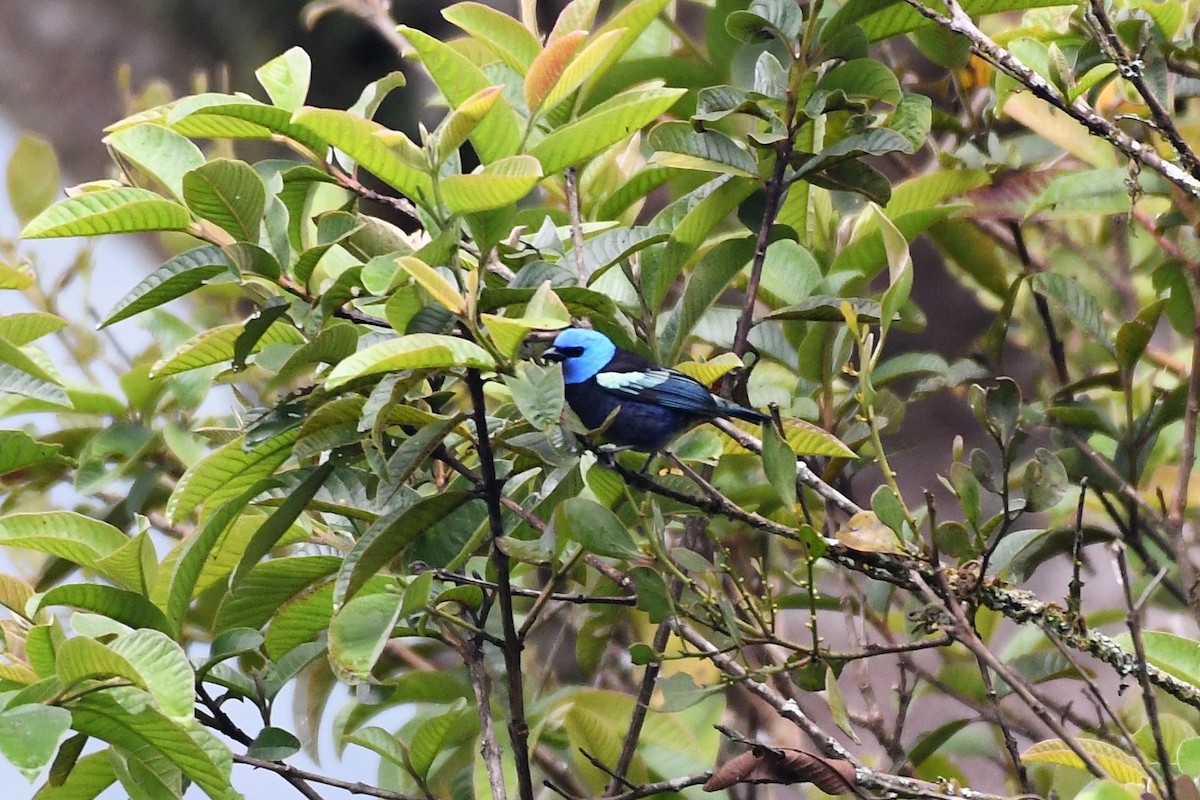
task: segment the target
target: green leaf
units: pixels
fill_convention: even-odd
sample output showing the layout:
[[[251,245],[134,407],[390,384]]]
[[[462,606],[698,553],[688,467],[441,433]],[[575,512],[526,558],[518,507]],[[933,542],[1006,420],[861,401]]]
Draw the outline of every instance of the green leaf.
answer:
[[[11,514],[0,519],[0,545],[30,549],[67,560],[86,568],[95,569],[102,558],[118,550],[129,541],[129,537],[111,525],[70,511],[47,511],[41,512]]]
[[[913,153],[919,150],[928,140],[932,124],[932,102],[928,96],[912,93],[905,93],[897,104],[888,123],[889,128],[901,134],[908,142]]]
[[[1029,204],[1025,214],[1026,221],[1036,215],[1055,218],[1076,217],[1091,218],[1100,215],[1129,214],[1132,204],[1130,194],[1128,170],[1122,167],[1114,167],[1073,172],[1060,175],[1049,182],[1037,197]]]
[[[183,543],[182,549],[173,562],[163,564],[157,583],[159,587],[164,587],[165,597],[157,597],[156,601],[165,611],[176,632],[180,629],[187,609],[202,571],[219,539],[241,514],[252,499],[266,489],[267,481],[259,481],[232,498],[223,500],[219,505],[210,498],[205,503],[213,510],[194,533]]]
[[[356,594],[364,583],[420,537],[430,525],[444,518],[470,498],[470,494],[462,491],[447,491],[422,500],[411,506],[394,511],[380,518],[356,541],[338,573],[334,596],[335,607],[340,607]]]
[[[752,178],[758,178],[758,165],[753,156],[739,146],[731,136],[715,130],[696,131],[688,122],[663,122],[651,130],[646,141],[657,151],[680,155],[663,156],[656,154],[655,161],[671,167],[702,170],[726,174],[736,174]]]
[[[1044,448],[1036,448],[1034,458],[1027,463],[1024,473],[1024,486],[1027,511],[1034,512],[1047,510],[1057,505],[1064,495],[1069,484],[1069,478],[1065,467],[1054,453]]]
[[[330,556],[298,556],[261,562],[252,567],[243,580],[223,599],[213,629],[219,632],[237,628],[259,628],[267,622],[277,609],[315,583],[333,574],[341,564],[341,558]]]
[[[634,0],[612,15],[605,24],[593,33],[593,41],[599,41],[611,32],[617,31],[621,32],[619,38],[608,48],[604,58],[593,70],[587,85],[589,89],[596,86],[598,79],[605,75],[611,67],[621,60],[642,36],[647,29],[666,8],[670,0]]]
[[[549,369],[543,369],[529,363],[524,363],[517,366],[518,376],[505,375],[503,379],[513,396],[514,401],[523,418],[538,430],[547,430],[559,424],[564,406],[564,389],[561,374],[561,368],[556,365]]]
[[[215,159],[183,175],[182,186],[185,203],[195,214],[216,224],[238,241],[258,243],[266,201],[266,188],[257,173],[244,162],[227,159]]]
[[[620,227],[600,233],[586,240],[583,247],[583,268],[586,275],[591,276],[620,261],[654,244],[664,241],[669,237],[669,233],[649,225],[630,228]],[[574,258],[573,249],[569,253],[566,260],[569,264]]]
[[[70,466],[73,461],[61,453],[63,445],[38,442],[23,431],[0,430],[0,481],[8,481],[10,474],[23,470],[55,466]]]
[[[24,346],[44,336],[62,329],[68,323],[64,319],[54,314],[43,312],[21,312],[0,316],[0,337],[17,346]]]
[[[1086,288],[1077,280],[1055,273],[1048,272],[1035,274],[1029,281],[1030,289],[1043,295],[1064,311],[1070,319],[1073,326],[1077,327],[1106,347],[1112,347],[1112,338],[1100,304]]]
[[[306,51],[299,47],[292,47],[284,53],[261,66],[255,71],[255,75],[270,97],[274,105],[289,111],[293,111],[302,106],[307,96],[311,74],[311,60]]]
[[[764,471],[768,480],[785,507],[790,509],[797,502],[796,481],[797,462],[795,454],[773,425],[765,425],[762,444],[762,458]]]
[[[841,91],[849,98],[862,98],[881,101],[894,105],[900,101],[902,94],[899,81],[887,65],[874,59],[862,58],[845,62],[826,73],[817,84],[817,89],[829,92]]]
[[[187,209],[148,190],[130,187],[120,187],[89,192],[62,201],[46,209],[27,224],[20,234],[22,238],[47,238],[77,236],[95,236],[112,233],[152,231],[183,231],[189,229],[190,219]]]
[[[410,42],[452,108],[456,108],[476,93],[494,84],[481,70],[450,46],[418,30],[401,25],[397,30]],[[505,102],[495,104],[483,121],[473,131],[471,141],[481,161],[485,163],[515,155],[520,147],[522,136],[522,127],[513,109]]]
[[[103,327],[128,318],[194,291],[210,279],[222,274],[236,274],[236,268],[220,248],[210,245],[206,245],[185,252],[170,259],[139,283],[117,302],[101,325]]]
[[[24,133],[19,139],[7,167],[7,196],[20,224],[26,224],[47,208],[58,194],[61,180],[57,158],[53,148],[47,141]]]
[[[849,135],[815,155],[809,157],[798,164],[794,174],[794,179],[800,179],[818,170],[848,159],[866,156],[880,156],[895,152],[910,154],[917,148],[902,134],[888,128],[872,128],[865,132]]]
[[[502,98],[503,86],[497,85],[488,87],[477,92],[450,113],[438,126],[431,138],[436,164],[440,165],[465,142],[498,100]]]
[[[106,645],[87,637],[76,637],[69,640],[59,649],[56,667],[58,676],[66,687],[85,679],[123,678],[153,695],[160,711],[167,716],[180,721],[192,719],[195,677],[183,648],[162,631],[143,629],[120,635]]]
[[[210,513],[226,500],[237,495],[271,475],[287,458],[300,433],[299,428],[293,428],[247,449],[242,437],[236,438],[210,454],[189,468],[179,480],[167,504],[167,515],[174,522],[181,520],[202,502]]]
[[[460,2],[442,10],[442,16],[451,23],[485,44],[518,73],[524,75],[530,65],[542,50],[539,40],[519,21],[495,9],[477,2]]]
[[[244,332],[250,321],[246,323],[235,323],[212,328],[196,335],[186,341],[170,356],[162,359],[154,364],[151,373],[153,378],[161,378],[233,360],[238,339]],[[271,324],[254,345],[250,352],[257,353],[270,344],[281,343],[297,345],[305,343],[303,335],[290,323],[284,320],[278,320]]]
[[[454,213],[469,213],[494,209],[513,204],[524,197],[535,187],[542,177],[542,167],[536,159],[528,155],[519,155],[497,160],[483,167],[482,171],[470,174],[451,175],[442,179],[439,186],[439,193],[447,208]]]
[[[545,97],[541,105],[543,110],[550,111],[572,95],[585,82],[595,82],[612,63],[612,52],[626,36],[626,29],[617,28],[597,34],[572,58]],[[551,41],[556,41],[570,34],[565,34]]]
[[[825,691],[831,717],[841,730],[857,744],[862,744],[854,732],[845,700],[833,669],[827,668],[825,672]]]
[[[288,138],[307,148],[317,159],[324,159],[330,145],[312,130],[292,122],[292,111],[261,103],[248,97],[207,93],[182,99],[173,106],[167,117],[167,124],[184,135],[196,138],[271,138],[272,132]]]
[[[183,181],[187,173],[204,165],[205,157],[199,148],[187,138],[169,128],[156,124],[143,124],[118,130],[103,139],[105,143],[139,169],[160,182],[179,200],[184,200]]]
[[[593,109],[577,120],[555,130],[528,150],[541,163],[544,174],[549,175],[557,173],[568,167],[582,162],[622,140],[652,121],[671,107],[684,94],[686,90],[662,88],[627,92]]]
[[[409,762],[415,775],[422,779],[427,778],[434,762],[448,740],[452,743],[461,739],[463,728],[471,730],[471,711],[465,707],[465,702],[460,701],[448,712],[431,717],[422,722],[413,733],[409,750]]]
[[[668,242],[660,259],[642,263],[642,286],[649,308],[659,308],[666,297],[672,283],[687,264],[704,250],[703,246],[716,226],[725,221],[730,213],[757,189],[758,181],[737,177],[722,176],[709,185],[711,190],[691,206],[682,219],[673,225]]]
[[[858,24],[871,42],[879,41],[920,28],[934,25],[933,21],[928,20],[902,0],[848,0],[831,18],[822,33],[822,41],[830,41],[837,34],[851,25]],[[1027,9],[1061,5],[1061,0],[964,0],[961,4],[964,11],[974,19],[987,14],[1012,12]]]
[[[293,734],[283,729],[271,726],[267,726],[262,729],[247,748],[247,755],[259,759],[273,761],[282,761],[299,752],[301,748],[301,742]]]
[[[337,461],[330,457],[314,469],[285,497],[284,501],[256,531],[245,547],[240,560],[230,579],[231,588],[237,585],[254,565],[276,547],[281,539],[305,510],[312,499],[325,483],[334,470]]]
[[[1165,297],[1151,303],[1140,310],[1135,318],[1124,323],[1119,327],[1115,339],[1115,350],[1118,366],[1126,376],[1131,376],[1135,367],[1142,356],[1154,333],[1167,301]]]
[[[381,78],[366,85],[357,100],[348,110],[355,114],[367,119],[372,119],[385,99],[393,90],[406,86],[407,82],[403,73],[399,71],[393,71]]]
[[[402,598],[398,594],[382,593],[363,595],[352,599],[335,614],[329,626],[329,657],[332,664],[344,673],[341,678],[352,683],[370,681],[371,672],[392,634],[397,622]]]
[[[489,337],[501,354],[511,359],[515,357],[530,332],[534,330],[553,330],[568,326],[560,320],[544,319],[516,319],[489,314],[481,314],[480,319],[483,323]]]
[[[117,780],[112,764],[110,750],[105,749],[82,757],[70,765],[70,772],[62,776],[54,774],[58,761],[51,768],[49,781],[38,790],[33,800],[93,800]],[[87,736],[77,735],[77,739],[86,740]]]
[[[198,729],[193,736],[181,725],[168,719],[144,703],[136,703],[136,690],[128,689],[92,693],[76,700],[71,708],[73,723],[76,730],[119,747],[132,758],[151,764],[174,765],[212,798],[227,798],[233,792],[229,782],[232,759],[228,749]],[[118,701],[118,697],[134,706],[135,711]],[[207,747],[201,741],[210,743]]]
[[[50,590],[40,597],[38,606],[64,605],[87,610],[115,620],[132,628],[145,628],[174,633],[171,624],[159,609],[141,594],[100,584],[81,584],[62,584]]]
[[[597,555],[623,559],[637,559],[642,555],[625,526],[613,512],[594,501],[576,496],[565,501],[555,510],[554,519],[557,529],[581,544],[587,551]]]
[[[326,388],[332,390],[356,378],[387,372],[394,372],[410,369],[445,368],[459,367],[489,370],[496,366],[493,358],[478,345],[460,338],[438,334],[416,333],[377,343],[362,350],[338,364],[332,371],[326,381]]]
[[[790,48],[795,47],[803,20],[800,8],[788,0],[754,0],[747,11],[734,11],[726,17],[725,25],[727,32],[736,39],[748,43],[757,43],[772,35],[779,39]]]
[[[745,268],[754,255],[755,237],[749,235],[721,242],[704,254],[692,271],[681,298],[660,328],[661,338],[659,355],[670,362],[677,358],[687,337],[691,334],[693,328],[729,286],[730,281]],[[770,244],[768,251],[768,260],[790,246],[800,247],[788,239]],[[707,384],[715,382],[715,379],[701,381]],[[789,277],[794,281],[797,274],[793,272]]]
[[[364,168],[415,202],[427,203],[431,200],[432,182],[428,174],[419,166],[402,157],[403,147],[396,149],[387,143],[408,141],[406,137],[375,122],[344,111],[305,107],[297,110],[292,118],[293,122],[342,151]],[[408,142],[409,148],[416,147]]]
[[[60,742],[71,726],[71,713],[65,709],[57,706],[35,704],[24,704],[0,712],[0,752],[12,765],[25,772],[32,773],[39,771],[50,763]]]

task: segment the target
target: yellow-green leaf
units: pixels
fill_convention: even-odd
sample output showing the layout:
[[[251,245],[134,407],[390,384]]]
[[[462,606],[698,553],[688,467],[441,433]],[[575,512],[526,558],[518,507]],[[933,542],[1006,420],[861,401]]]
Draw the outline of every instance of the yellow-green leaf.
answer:
[[[445,19],[487,45],[507,64],[523,75],[542,49],[536,37],[516,19],[488,6],[475,2],[460,2],[443,10],[442,15]]]
[[[245,323],[234,323],[204,331],[183,343],[171,356],[159,360],[151,370],[152,377],[160,378],[199,368],[222,363],[233,359],[236,341],[246,328]],[[256,353],[268,345],[274,343],[303,344],[305,340],[302,334],[287,321],[275,321],[257,341],[250,352]]]
[[[615,98],[589,112],[581,118],[554,131],[531,148],[529,153],[540,161],[545,174],[553,174],[585,160],[627,137],[652,121],[673,106],[687,90],[662,88],[635,91]]]
[[[21,233],[22,238],[46,238],[76,236],[93,236],[112,233],[173,230],[180,231],[189,228],[190,216],[185,207],[148,190],[131,187],[120,187],[89,192],[67,199],[48,208],[28,223]]]
[[[210,510],[219,507],[221,503],[246,491],[258,481],[273,474],[276,469],[288,456],[301,431],[296,426],[247,450],[243,437],[237,437],[189,468],[180,479],[168,502],[167,513],[172,522],[177,522],[202,503]]]
[[[542,107],[547,110],[553,109],[586,81],[596,76],[599,66],[608,57],[616,43],[625,33],[625,28],[618,28],[597,36],[572,58],[547,94],[542,102]]]
[[[292,121],[298,126],[308,130],[344,152],[364,168],[399,191],[407,197],[416,201],[424,201],[430,196],[432,183],[430,177],[395,151],[403,149],[390,146],[386,140],[394,140],[404,134],[390,130],[376,122],[339,110],[304,107],[293,113]]]
[[[1080,749],[1087,753],[1116,782],[1126,784],[1142,784],[1150,780],[1137,760],[1119,748],[1102,741],[1080,737],[1076,737],[1074,741]],[[1062,740],[1053,739],[1040,742],[1027,749],[1021,756],[1022,760],[1027,761],[1061,765],[1083,770],[1087,769],[1082,759],[1071,750]]]
[[[436,158],[439,165],[463,144],[496,103],[502,97],[503,87],[498,85],[488,87],[477,92],[452,111],[434,133]]]
[[[418,284],[438,302],[452,313],[457,315],[462,313],[465,307],[465,301],[458,289],[447,280],[444,276],[420,259],[413,256],[402,256],[396,259],[396,263],[410,275],[414,280]]]
[[[726,352],[706,362],[687,361],[676,365],[675,369],[686,374],[709,387],[732,370],[743,366],[743,362],[735,353]]]
[[[401,25],[398,30],[411,43],[452,108],[456,108],[477,92],[494,84],[482,70],[448,45],[416,29]],[[522,128],[513,109],[505,103],[497,103],[473,132],[470,138],[481,161],[486,163],[513,155],[517,152],[521,144]]]
[[[543,176],[541,166],[535,157],[527,155],[519,155],[495,161],[484,167],[481,172],[464,175],[452,175],[442,179],[440,186],[440,195],[447,208],[456,213],[469,213],[499,208],[515,203],[527,195]]]
[[[481,318],[491,339],[499,352],[510,358],[514,357],[527,336],[532,330],[556,330],[566,327],[569,323],[558,319],[542,318],[528,318],[514,319],[491,314],[482,314]]]
[[[335,367],[326,381],[326,389],[334,389],[356,378],[380,373],[416,369],[465,367],[481,369],[493,369],[496,365],[493,357],[475,343],[459,338],[440,334],[418,333],[403,336],[372,345],[344,360]]]

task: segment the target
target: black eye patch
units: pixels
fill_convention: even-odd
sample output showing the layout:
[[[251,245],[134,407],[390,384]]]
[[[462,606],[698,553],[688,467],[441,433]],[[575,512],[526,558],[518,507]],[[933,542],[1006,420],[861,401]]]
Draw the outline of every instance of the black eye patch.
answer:
[[[578,346],[568,346],[564,347],[558,347],[557,350],[567,358],[575,358],[583,355],[585,348]]]

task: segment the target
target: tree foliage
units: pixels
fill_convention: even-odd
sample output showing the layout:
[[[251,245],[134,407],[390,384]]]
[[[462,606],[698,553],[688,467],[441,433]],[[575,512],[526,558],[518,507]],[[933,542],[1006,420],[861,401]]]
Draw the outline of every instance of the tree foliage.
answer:
[[[541,32],[529,2],[518,20],[471,1],[442,12],[462,33],[448,42],[403,26],[395,37],[447,106],[439,124],[411,136],[372,120],[403,74],[382,75],[349,110],[308,106],[310,58],[293,48],[257,71],[262,93],[202,93],[132,112],[105,132],[117,176],[73,187],[62,201],[52,152],[27,137],[9,165],[9,190],[26,239],[157,231],[172,254],[103,315],[100,335],[81,329],[18,244],[5,247],[0,286],[32,309],[0,316],[1,545],[41,557],[27,574],[0,575],[0,754],[39,782],[38,799],[92,798],[115,783],[130,797],[237,796],[230,777],[240,764],[273,770],[310,798],[326,784],[387,798],[635,797],[720,791],[751,798],[752,783],[806,784],[810,793],[946,798],[1026,793],[1193,799],[1200,770],[1200,660],[1193,467],[1200,387],[1195,311],[1199,183],[1195,2],[1008,0],[989,2],[718,0],[701,5],[631,0],[598,19],[599,0],[574,0]],[[548,334],[584,320],[625,347],[690,374],[733,399],[777,412],[775,424],[697,427],[652,462],[604,449],[566,410],[560,369],[536,358]],[[980,340],[930,353],[896,344],[913,330],[960,342],[926,262],[908,248],[920,236],[994,322]],[[938,464],[896,466],[906,407],[938,392],[971,412]],[[285,763],[321,731],[380,758],[371,780],[303,772]],[[104,351],[105,335],[139,323],[154,336],[145,352]],[[391,33],[380,3],[320,3],[309,14],[348,11]],[[288,720],[275,703],[286,688],[302,712]],[[216,386],[232,389],[237,413],[221,411]],[[254,727],[230,718],[235,705],[257,711]],[[1192,636],[1145,630],[1165,618]],[[936,719],[917,711],[932,696],[943,700]],[[941,496],[911,487],[938,479]],[[1010,370],[1015,351],[1034,371]]]

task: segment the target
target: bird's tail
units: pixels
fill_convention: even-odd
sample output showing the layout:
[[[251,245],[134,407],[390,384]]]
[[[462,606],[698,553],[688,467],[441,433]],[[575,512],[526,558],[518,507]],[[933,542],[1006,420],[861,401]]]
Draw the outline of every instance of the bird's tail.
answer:
[[[756,410],[727,401],[718,399],[720,400],[718,408],[721,415],[732,417],[746,421],[758,423],[770,421],[771,417]]]

